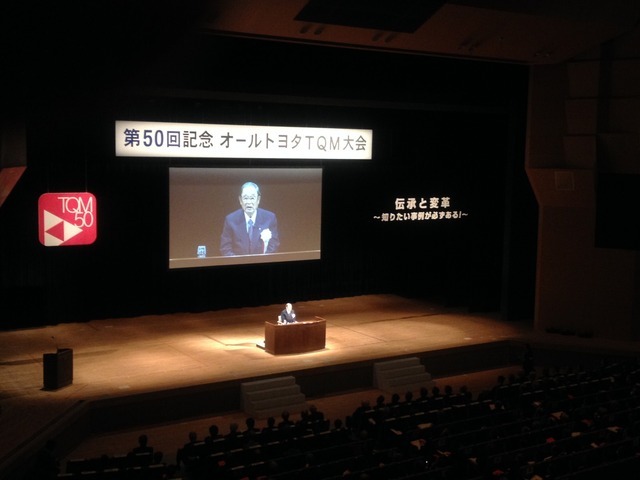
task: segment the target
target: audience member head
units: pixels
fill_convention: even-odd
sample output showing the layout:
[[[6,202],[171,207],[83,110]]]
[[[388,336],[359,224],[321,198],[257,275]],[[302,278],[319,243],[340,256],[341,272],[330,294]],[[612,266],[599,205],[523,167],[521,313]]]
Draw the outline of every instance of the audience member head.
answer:
[[[148,438],[146,434],[141,434],[138,438],[138,446],[132,449],[130,453],[134,454],[147,453],[151,453],[153,452],[153,448],[149,446],[148,445]]]
[[[420,399],[424,399],[423,400],[428,398],[429,392],[428,388],[426,386],[422,386],[420,389]]]
[[[148,436],[145,434],[141,434],[138,438],[138,445],[141,447],[146,447],[148,444]]]
[[[158,465],[163,463],[164,456],[163,452],[159,451],[155,451],[153,454],[153,458],[152,463],[156,465]]]
[[[254,430],[256,422],[254,417],[253,417],[250,416],[245,419],[245,423],[247,428],[247,430]]]
[[[238,434],[239,427],[238,423],[234,422],[231,422],[229,426],[229,433],[230,435],[234,435]]]
[[[323,414],[319,411],[317,406],[315,404],[311,404],[309,407],[309,413],[311,417],[315,419],[316,418],[323,416]]]

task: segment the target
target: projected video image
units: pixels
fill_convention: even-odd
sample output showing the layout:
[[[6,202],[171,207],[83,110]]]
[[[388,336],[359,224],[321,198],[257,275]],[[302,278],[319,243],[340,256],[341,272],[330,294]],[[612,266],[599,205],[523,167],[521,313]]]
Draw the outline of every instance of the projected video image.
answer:
[[[199,168],[171,167],[169,171],[169,268],[185,268],[224,265],[277,262],[320,259],[321,233],[322,168]]]

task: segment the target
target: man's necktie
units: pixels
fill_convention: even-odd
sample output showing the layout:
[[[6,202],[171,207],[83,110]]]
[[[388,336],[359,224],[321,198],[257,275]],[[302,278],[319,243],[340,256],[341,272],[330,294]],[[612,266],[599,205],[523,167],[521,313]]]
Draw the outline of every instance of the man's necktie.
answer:
[[[248,234],[250,239],[252,238],[253,230],[253,226],[254,224],[252,219],[249,219],[248,222]]]

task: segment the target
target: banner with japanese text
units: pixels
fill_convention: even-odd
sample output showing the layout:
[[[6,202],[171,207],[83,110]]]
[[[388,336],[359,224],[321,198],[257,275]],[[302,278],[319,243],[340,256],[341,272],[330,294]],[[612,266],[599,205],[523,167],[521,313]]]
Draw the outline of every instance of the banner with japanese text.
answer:
[[[321,128],[277,126],[240,125],[151,122],[125,121],[115,121],[115,149],[117,157],[180,157],[203,158],[247,158],[343,160],[370,160],[372,156],[372,130],[363,129]]]

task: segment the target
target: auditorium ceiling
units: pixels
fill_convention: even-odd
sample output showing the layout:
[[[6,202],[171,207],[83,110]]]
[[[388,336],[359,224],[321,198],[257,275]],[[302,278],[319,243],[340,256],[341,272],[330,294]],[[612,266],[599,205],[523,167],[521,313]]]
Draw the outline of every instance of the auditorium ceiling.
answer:
[[[337,47],[380,50],[408,54],[429,55],[533,65],[561,62],[591,50],[601,44],[631,31],[638,22],[640,3],[632,0],[265,0],[209,0],[201,31],[211,34],[256,38],[281,42],[331,45]]]

